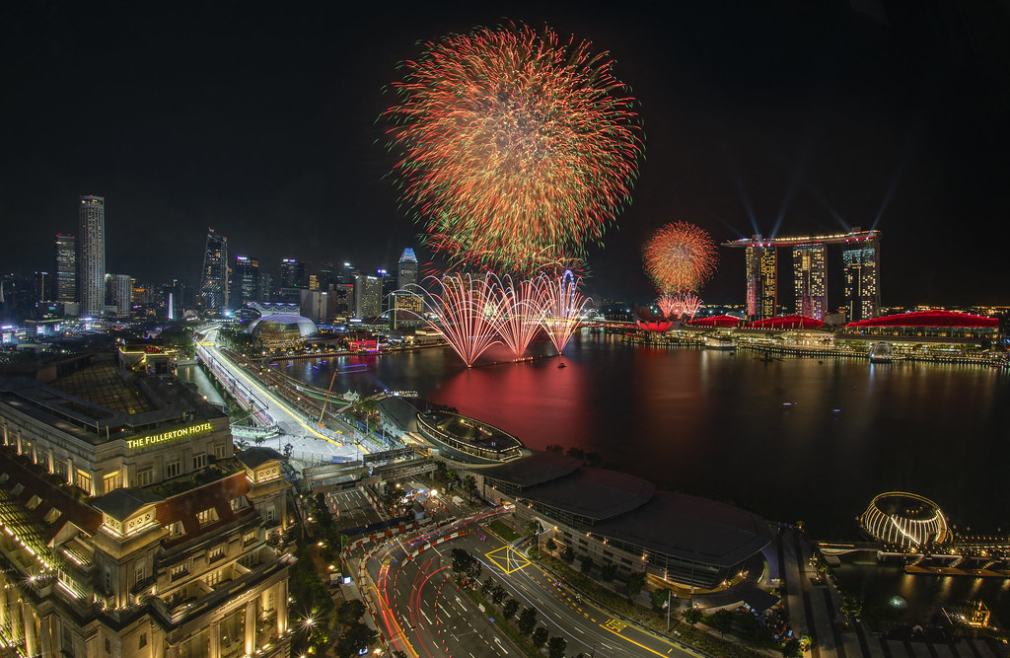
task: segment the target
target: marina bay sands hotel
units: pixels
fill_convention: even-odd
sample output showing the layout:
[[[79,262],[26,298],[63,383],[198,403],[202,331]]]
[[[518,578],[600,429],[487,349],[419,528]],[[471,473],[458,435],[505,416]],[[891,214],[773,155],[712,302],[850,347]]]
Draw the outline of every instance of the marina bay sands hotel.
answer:
[[[724,243],[725,247],[745,249],[746,276],[747,280],[746,309],[748,320],[761,320],[779,315],[778,286],[778,254],[780,249],[791,248],[796,305],[795,314],[822,320],[832,309],[828,306],[827,245],[841,244],[843,266],[846,320],[851,322],[876,317],[880,307],[880,231],[863,231],[857,227],[848,233],[824,236],[764,239],[761,235]]]

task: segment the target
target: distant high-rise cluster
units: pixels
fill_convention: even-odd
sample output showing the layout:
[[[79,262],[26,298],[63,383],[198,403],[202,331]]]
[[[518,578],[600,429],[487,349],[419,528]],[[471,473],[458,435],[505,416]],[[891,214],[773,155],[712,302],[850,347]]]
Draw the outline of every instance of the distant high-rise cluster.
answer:
[[[857,226],[850,233],[813,237],[765,239],[760,236],[724,243],[726,247],[745,248],[746,283],[746,312],[749,320],[760,320],[775,317],[779,312],[777,271],[778,263],[777,252],[779,248],[791,247],[796,300],[795,312],[800,315],[821,320],[829,313],[827,285],[827,245],[841,244],[845,279],[845,310],[848,322],[877,317],[880,307],[880,260],[879,245],[881,234],[877,231],[863,231]]]
[[[74,303],[77,299],[77,238],[71,235],[57,234],[56,245],[55,301],[62,303]]]

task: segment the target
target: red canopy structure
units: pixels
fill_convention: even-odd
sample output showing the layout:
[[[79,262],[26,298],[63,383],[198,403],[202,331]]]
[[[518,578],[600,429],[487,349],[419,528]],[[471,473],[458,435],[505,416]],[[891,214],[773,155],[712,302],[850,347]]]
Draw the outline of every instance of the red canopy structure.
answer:
[[[998,318],[981,316],[960,312],[941,310],[931,310],[929,311],[919,311],[862,320],[848,323],[846,327],[854,328],[875,327],[952,327],[975,328],[998,328]]]
[[[824,326],[824,322],[817,319],[799,315],[789,315],[787,316],[781,316],[755,321],[748,324],[746,328],[759,329],[818,329]]]
[[[742,319],[727,315],[720,315],[711,317],[697,318],[686,323],[690,326],[695,327],[725,328],[735,327],[742,323]]]

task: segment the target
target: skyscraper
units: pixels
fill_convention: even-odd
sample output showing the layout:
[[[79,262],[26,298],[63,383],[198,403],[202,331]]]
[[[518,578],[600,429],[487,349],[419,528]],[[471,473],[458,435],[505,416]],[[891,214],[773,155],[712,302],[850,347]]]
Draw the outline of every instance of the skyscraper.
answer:
[[[758,242],[746,247],[745,259],[747,282],[747,314],[749,321],[774,317],[777,313],[777,258],[776,247]],[[755,240],[760,240],[760,236],[755,236]]]
[[[307,288],[307,281],[305,275],[305,266],[304,262],[291,258],[282,259],[281,272],[281,288]]]
[[[77,241],[76,236],[57,234],[55,244],[56,250],[55,295],[55,301],[63,303],[71,303],[77,301]]]
[[[260,288],[259,264],[257,259],[244,256],[237,256],[232,276],[232,289],[231,297],[240,307],[251,301],[268,301],[258,299]]]
[[[827,247],[822,243],[795,244],[792,249],[793,257],[795,291],[796,299],[796,313],[803,316],[822,320],[825,312],[828,308],[827,301]]]
[[[360,273],[355,276],[354,292],[355,310],[355,317],[365,319],[378,317],[382,312],[382,279]]]
[[[119,317],[128,317],[130,314],[132,299],[132,280],[129,275],[111,274],[106,274],[106,300],[116,308],[115,314]]]
[[[52,301],[52,297],[53,281],[52,276],[49,272],[41,271],[34,272],[33,293],[33,302],[38,303],[46,303]]]
[[[228,307],[228,269],[227,238],[216,233],[212,228],[208,231],[201,275],[201,283],[199,305],[201,310],[221,313]]]
[[[879,232],[872,231],[864,237],[854,237],[842,244],[842,254],[845,279],[845,298],[847,310],[847,320],[851,322],[877,317],[880,306],[880,269]]]
[[[79,215],[79,223],[78,296],[81,303],[81,315],[88,317],[101,317],[104,312],[105,300],[105,246],[104,197],[91,195],[80,196]]]
[[[398,263],[397,282],[397,288],[402,289],[408,285],[417,283],[418,267],[418,262],[413,249],[408,247],[404,249]]]

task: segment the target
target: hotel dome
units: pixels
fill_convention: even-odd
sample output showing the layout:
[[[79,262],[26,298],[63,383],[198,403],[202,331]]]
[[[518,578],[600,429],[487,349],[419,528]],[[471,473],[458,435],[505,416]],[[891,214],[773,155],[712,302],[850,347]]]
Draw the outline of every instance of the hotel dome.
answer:
[[[949,538],[949,528],[944,514],[936,503],[919,495],[905,492],[888,492],[876,496],[860,518],[860,522],[864,530],[872,537],[886,544],[907,549],[916,549],[926,546],[941,544]]]

